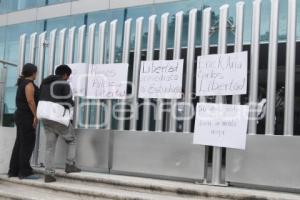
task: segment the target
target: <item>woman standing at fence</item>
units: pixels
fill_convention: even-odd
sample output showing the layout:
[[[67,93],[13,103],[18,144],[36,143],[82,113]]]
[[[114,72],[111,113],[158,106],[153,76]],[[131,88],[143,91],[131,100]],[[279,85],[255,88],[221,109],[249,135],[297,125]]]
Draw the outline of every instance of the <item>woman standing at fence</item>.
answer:
[[[10,168],[8,174],[9,177],[18,177],[21,179],[37,179],[38,177],[33,175],[33,170],[30,165],[30,160],[35,144],[35,131],[37,124],[36,112],[36,108],[38,101],[39,93],[39,89],[34,83],[35,78],[36,80],[37,68],[35,65],[27,63],[23,66],[22,73],[17,82],[16,106],[17,108],[15,114],[15,121],[17,128],[17,135],[10,162]]]

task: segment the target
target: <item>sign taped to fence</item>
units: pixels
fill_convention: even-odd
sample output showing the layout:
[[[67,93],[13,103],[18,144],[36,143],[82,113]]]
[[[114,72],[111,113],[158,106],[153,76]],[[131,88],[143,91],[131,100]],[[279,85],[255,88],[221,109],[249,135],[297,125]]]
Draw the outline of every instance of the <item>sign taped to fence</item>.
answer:
[[[122,99],[126,98],[127,92],[128,65],[129,64],[123,63],[116,64],[98,64],[90,65],[89,68],[88,86],[87,93],[87,97],[93,99]]]
[[[156,61],[143,61],[141,64],[140,74],[139,89],[139,98],[148,98],[169,99],[180,99],[182,95],[182,84],[183,70],[183,66],[184,60],[158,60]]]
[[[74,63],[72,64],[68,64],[68,66],[72,69],[72,73],[68,81],[70,84],[72,90],[73,96],[85,96],[86,92],[86,81],[88,70],[88,64],[86,63]]]
[[[195,125],[194,134],[194,144],[198,144],[211,146],[224,147],[238,149],[245,149],[246,145],[246,140],[248,121],[249,106],[247,105],[216,104],[210,103],[198,103],[197,105]]]
[[[198,96],[206,96],[229,95],[238,95],[247,93],[247,73],[248,55],[246,51],[242,52],[225,54],[219,54],[211,55],[199,56],[197,62],[196,94]]]

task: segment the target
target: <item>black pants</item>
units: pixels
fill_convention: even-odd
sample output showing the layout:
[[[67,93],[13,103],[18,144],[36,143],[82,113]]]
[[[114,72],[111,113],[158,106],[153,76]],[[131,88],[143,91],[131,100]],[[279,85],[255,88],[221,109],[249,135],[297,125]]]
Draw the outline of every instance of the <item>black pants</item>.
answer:
[[[30,165],[30,159],[32,155],[33,150],[34,150],[36,134],[35,136],[36,129],[33,126],[33,118],[31,114],[16,114],[15,116],[15,120],[17,128],[17,135],[13,150],[12,155],[10,162],[10,168],[8,173],[10,176],[14,176],[25,177],[33,174],[33,170]]]

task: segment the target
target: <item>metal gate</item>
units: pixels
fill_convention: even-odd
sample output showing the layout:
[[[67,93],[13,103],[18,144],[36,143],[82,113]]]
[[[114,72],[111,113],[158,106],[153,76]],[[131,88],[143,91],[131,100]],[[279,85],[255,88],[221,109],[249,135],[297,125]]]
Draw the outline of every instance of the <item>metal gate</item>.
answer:
[[[173,59],[185,58],[185,69],[184,96],[180,101],[174,100],[138,99],[137,93],[138,89],[139,69],[142,58],[142,36],[145,20],[148,20],[148,35],[146,55],[146,61],[155,59],[155,52],[159,53],[158,59],[163,60],[167,58],[167,42],[169,13],[164,13],[160,19],[154,14],[149,19],[137,18],[135,22],[131,19],[127,19],[124,24],[123,39],[122,62],[129,63],[132,70],[131,79],[134,86],[131,92],[132,98],[126,100],[131,106],[134,118],[128,121],[118,120],[112,120],[111,107],[114,101],[109,100],[105,101],[109,109],[104,112],[99,106],[94,107],[96,127],[91,128],[90,120],[92,100],[76,98],[76,111],[75,124],[79,138],[78,153],[77,161],[84,169],[94,171],[126,174],[173,179],[181,179],[200,182],[207,180],[216,186],[228,182],[232,184],[248,184],[267,187],[300,188],[299,160],[295,151],[300,141],[298,137],[293,136],[295,73],[296,15],[296,0],[289,0],[286,70],[285,105],[284,136],[274,136],[277,55],[278,33],[278,14],[279,0],[271,0],[271,15],[268,66],[266,124],[265,135],[256,135],[257,117],[255,112],[251,112],[249,118],[249,133],[246,151],[226,150],[226,168],[225,181],[222,177],[222,148],[214,147],[212,153],[211,176],[208,163],[208,147],[192,145],[194,119],[181,121],[171,116],[177,115],[190,116],[191,110],[183,105],[195,105],[195,102],[205,102],[206,98],[195,99],[193,95],[194,91],[194,76],[196,52],[196,47],[195,43],[196,35],[201,34],[201,55],[209,54],[212,47],[210,43],[210,36],[212,31],[218,31],[218,54],[226,53],[227,49],[228,16],[229,8],[227,4],[220,7],[220,11],[218,27],[213,29],[211,23],[212,8],[205,8],[202,12],[202,27],[196,27],[198,9],[190,9],[189,16],[187,49],[182,49],[183,12],[176,13],[174,44],[172,49]],[[30,36],[30,62],[35,62],[39,67],[38,84],[46,74],[52,74],[55,64],[83,62],[86,55],[88,63],[114,63],[116,54],[116,37],[118,20],[108,22],[102,22],[80,27],[51,31],[48,38],[46,32],[40,34],[34,33]],[[251,50],[250,54],[249,101],[250,108],[256,109],[258,101],[258,85],[259,65],[261,0],[253,0]],[[239,52],[243,50],[244,17],[244,2],[237,2],[236,7],[236,23],[233,27],[235,34],[234,52]],[[43,128],[39,135],[40,142],[37,148],[36,164],[43,162],[44,146],[43,137]],[[25,63],[25,53],[26,35],[22,35],[20,39],[20,67]],[[64,161],[63,157],[64,145],[60,142],[57,157],[57,163],[62,165]],[[135,27],[134,51],[130,52],[130,40],[134,23]],[[161,19],[161,33],[160,38],[155,38],[156,24]],[[241,96],[232,96],[232,104],[241,104]],[[169,105],[171,113],[163,114],[162,105]],[[154,50],[154,41],[160,39],[160,50]],[[217,96],[214,102],[225,103],[225,97]],[[105,40],[108,40],[108,59],[105,59]],[[155,106],[157,116],[153,116],[151,105],[154,101]],[[79,109],[79,102],[86,102],[85,110]],[[101,120],[107,120],[108,124],[104,127],[99,126]],[[75,56],[74,49],[76,44],[78,50]],[[140,102],[144,102],[143,107],[139,109]],[[183,128],[179,131],[178,126],[182,123]],[[99,54],[95,62],[95,52]],[[182,51],[187,51],[183,57]],[[60,61],[55,63],[55,57]],[[109,31],[108,38],[105,32]]]

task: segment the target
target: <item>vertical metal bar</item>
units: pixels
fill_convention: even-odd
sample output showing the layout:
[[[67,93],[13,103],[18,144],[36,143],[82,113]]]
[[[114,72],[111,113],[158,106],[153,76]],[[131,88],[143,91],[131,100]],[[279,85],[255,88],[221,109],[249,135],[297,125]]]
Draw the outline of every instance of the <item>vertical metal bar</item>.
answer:
[[[186,81],[184,99],[185,104],[184,115],[185,120],[184,121],[183,128],[183,132],[187,133],[191,132],[191,111],[192,103],[193,83],[194,66],[195,54],[195,49],[196,29],[197,13],[197,9],[192,9],[189,14],[189,23],[188,44],[187,54],[186,75]]]
[[[107,22],[105,21],[101,23],[100,22],[99,29],[99,59],[98,63],[101,64],[105,63],[104,62],[105,52],[105,31]],[[102,101],[98,100],[97,99],[96,111],[95,128],[98,129],[100,128],[100,113],[101,115],[100,102]]]
[[[291,136],[294,134],[294,114],[295,82],[295,63],[296,41],[296,11],[297,9],[296,4],[296,0],[289,0],[288,5],[288,19],[287,38],[287,42],[286,63],[286,67],[285,90],[285,105],[284,128],[284,135]]]
[[[39,49],[38,56],[38,69],[39,67],[38,73],[38,77],[37,84],[40,85],[43,79],[44,73],[44,69],[45,53],[45,44],[46,36],[46,32],[44,32],[39,35],[39,41],[38,45]]]
[[[76,27],[73,27],[69,29],[69,36],[68,40],[69,38],[68,46],[67,61],[68,64],[73,63],[74,57],[74,51],[75,33]]]
[[[229,5],[226,4],[220,7],[219,30],[218,49],[218,54],[222,54],[226,53],[227,45],[227,25],[228,11]],[[215,185],[220,185],[221,183],[222,162],[222,148],[220,147],[214,147],[213,150],[212,174],[212,184]],[[216,103],[223,103],[223,97],[221,96],[217,96],[216,99]]]
[[[110,23],[110,32],[109,49],[109,63],[114,63],[115,61],[115,57],[116,43],[117,25],[118,20],[115,20]],[[106,129],[109,130],[112,128],[112,100],[107,100],[107,109],[105,112],[105,121],[107,124]]]
[[[210,39],[211,21],[211,8],[207,8],[203,10],[202,19],[202,38],[201,51],[201,55],[208,55],[210,52]],[[205,178],[207,181],[207,172],[208,156],[208,147],[205,147],[205,153],[204,170]],[[204,96],[200,96],[199,101],[202,102],[206,102],[206,98]]]
[[[79,28],[78,33],[78,45],[77,60],[78,63],[82,63],[84,59],[84,41],[86,29],[86,25],[83,25]]]
[[[276,83],[277,77],[277,61],[278,39],[278,22],[279,0],[271,0],[271,9],[270,30],[269,50],[268,65],[268,72],[267,93],[267,102],[266,109],[267,107],[266,116],[266,123],[265,134],[268,135],[274,135],[275,133],[275,113],[276,89],[277,81]]]
[[[93,64],[94,62],[94,58],[95,42],[95,33],[96,23],[94,23],[89,26],[88,35],[88,46],[87,50],[88,48],[87,57],[87,61],[89,64]]]
[[[95,30],[96,24],[94,23],[89,26],[88,35],[88,51],[87,56],[88,60],[88,64],[93,64],[94,62],[94,53],[95,45],[94,40],[95,42]],[[84,126],[85,128],[89,128],[90,112],[90,108],[89,104],[90,100],[86,99],[85,114],[85,122]]]
[[[22,70],[25,63],[25,52],[26,38],[26,34],[24,34],[20,36],[19,47],[19,72],[20,76],[22,74]]]
[[[123,43],[123,47],[122,62],[125,63],[129,63],[130,44],[130,39],[131,27],[132,19],[128,19],[125,21],[124,32]],[[121,100],[120,114],[119,118],[118,130],[124,130],[125,128],[125,119],[124,121],[125,115],[125,105],[123,105],[127,102],[125,100]]]
[[[256,134],[257,132],[257,115],[256,110],[257,106],[258,88],[259,63],[259,53],[260,33],[260,29],[261,7],[261,0],[255,0],[253,3],[252,24],[252,29],[251,50],[251,54],[250,79],[249,101],[250,110],[249,114],[248,131],[249,134]]]
[[[35,57],[36,43],[36,39],[37,33],[35,32],[36,33],[32,33],[30,37],[30,45],[29,52],[30,50],[29,55],[29,62],[31,63],[35,63]]]
[[[44,70],[45,52],[45,48],[46,32],[44,32],[39,35],[38,46],[39,50],[38,51],[38,75],[37,84],[40,85],[43,79],[44,74]],[[33,158],[35,165],[38,165],[38,160],[40,141],[40,131],[41,127],[40,123],[39,123],[36,130],[36,140],[35,149],[34,153]]]
[[[166,60],[167,52],[167,43],[168,31],[168,27],[169,13],[164,13],[161,17],[161,26],[160,45],[160,52],[159,59],[162,60]],[[155,130],[158,132],[162,132],[163,130],[163,112],[164,100],[162,99],[157,99],[156,112],[156,123]]]
[[[59,34],[59,64],[63,64],[64,63],[65,51],[65,47],[66,31],[67,29],[65,28],[61,30]]]
[[[234,51],[236,52],[240,52],[243,51],[243,35],[244,17],[244,2],[241,1],[236,4],[236,18],[235,35],[235,47]],[[234,95],[232,101],[233,104],[239,104],[241,103],[240,99],[240,95]]]
[[[105,63],[104,62],[105,54],[105,34],[106,26],[107,22],[105,21],[106,22],[102,22],[99,26],[99,49],[100,47],[99,56],[99,61],[97,61],[101,64]]]
[[[154,49],[155,31],[156,15],[153,15],[149,17],[148,35],[147,48],[147,61],[149,61],[153,60],[154,54]],[[144,99],[143,106],[143,119],[142,128],[144,131],[148,131],[150,126],[150,99]]]
[[[132,92],[132,107],[131,105],[132,114],[130,122],[130,130],[136,130],[137,126],[138,114],[139,116],[138,107],[138,98],[137,100],[138,88],[139,76],[141,60],[141,51],[142,37],[143,23],[144,19],[143,17],[139,17],[136,21],[135,41],[134,57],[133,70]]]
[[[114,63],[115,61],[115,56],[116,44],[116,40],[117,24],[118,20],[115,20],[110,23],[110,35],[109,46],[110,44],[109,53],[109,63]]]
[[[210,41],[210,37],[211,19],[211,8],[206,8],[203,12],[203,17],[202,34],[202,42],[201,55],[208,55],[209,53],[210,48],[209,45]],[[200,102],[206,102],[206,98],[202,96],[199,98]]]
[[[65,61],[69,64],[73,63],[74,61],[74,49],[75,35],[76,27],[73,27],[69,29],[68,44],[67,57],[67,61]],[[79,101],[75,99],[76,98],[78,97],[75,97],[74,99],[74,105],[75,107],[79,105],[76,105],[76,101]],[[73,112],[73,119],[75,115],[76,116],[76,112],[78,111],[75,111],[75,114]],[[78,108],[73,109],[75,110]]]
[[[176,13],[175,26],[174,44],[174,48],[173,59],[176,60],[180,59],[181,57],[181,42],[182,36],[183,18],[184,12],[182,11]],[[177,100],[173,99],[172,101],[171,99],[171,112],[169,118],[169,131],[172,132],[176,132],[177,122],[176,118],[177,110]]]
[[[49,41],[49,50],[48,67],[48,75],[49,75],[53,74],[54,70],[55,56],[55,52],[56,38],[56,34],[57,30],[55,29],[50,32]]]
[[[78,34],[78,47],[77,58],[77,62],[82,63],[84,59],[84,40],[86,28],[86,25],[82,25],[79,29]],[[74,110],[74,126],[75,128],[79,128],[80,110],[80,99],[79,97],[75,97],[74,99],[75,103]]]

